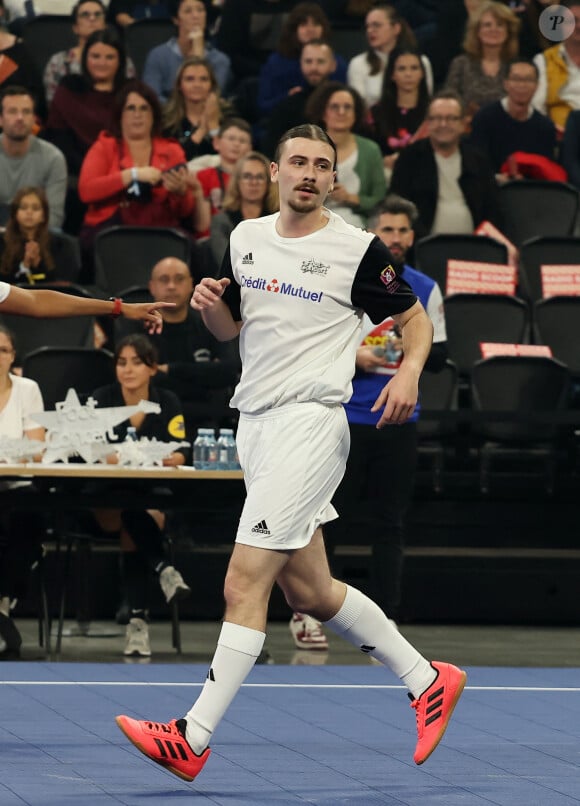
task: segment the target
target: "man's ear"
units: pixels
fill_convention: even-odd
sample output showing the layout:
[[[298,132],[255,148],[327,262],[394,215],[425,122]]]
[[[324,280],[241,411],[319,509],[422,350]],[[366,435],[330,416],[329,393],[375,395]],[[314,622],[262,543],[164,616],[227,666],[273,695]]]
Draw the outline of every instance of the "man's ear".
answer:
[[[276,162],[272,161],[270,164],[270,174],[271,180],[273,183],[277,183],[278,179],[278,165]]]

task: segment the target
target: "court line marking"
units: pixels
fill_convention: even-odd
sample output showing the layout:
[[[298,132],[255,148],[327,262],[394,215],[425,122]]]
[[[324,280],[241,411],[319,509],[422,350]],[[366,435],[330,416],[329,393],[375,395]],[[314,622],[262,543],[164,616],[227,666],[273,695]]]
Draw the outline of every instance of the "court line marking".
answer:
[[[45,686],[49,687],[62,686],[129,687],[186,687],[201,688],[205,682],[156,682],[134,681],[38,681],[16,680],[0,680],[0,686]],[[398,685],[364,684],[304,684],[282,683],[244,683],[241,688],[254,689],[274,689],[355,690],[406,690],[406,686]],[[464,690],[477,691],[531,692],[580,693],[580,687],[507,686],[487,686],[467,685]]]

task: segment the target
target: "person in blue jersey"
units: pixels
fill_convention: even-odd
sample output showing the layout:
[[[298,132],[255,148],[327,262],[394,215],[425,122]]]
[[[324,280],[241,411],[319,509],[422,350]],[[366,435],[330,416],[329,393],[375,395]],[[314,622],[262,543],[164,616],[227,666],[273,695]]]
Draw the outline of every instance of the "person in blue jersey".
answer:
[[[326,536],[331,545],[352,542],[353,534],[363,532],[365,542],[372,546],[370,568],[374,599],[395,622],[399,618],[405,535],[405,521],[413,490],[417,455],[417,434],[416,423],[419,416],[419,403],[406,423],[377,430],[378,414],[371,409],[379,391],[395,376],[402,362],[402,342],[397,324],[390,317],[375,325],[365,314],[361,339],[356,353],[356,371],[353,381],[353,395],[345,406],[350,429],[351,445],[345,475],[332,502],[341,517],[327,526]],[[434,330],[432,346],[425,365],[425,370],[437,372],[444,367],[447,356],[447,346],[442,294],[436,281],[404,263],[414,240],[414,226],[419,213],[413,203],[399,196],[391,195],[373,211],[368,226],[390,250],[397,271],[409,285],[423,305],[433,324]]]
[[[348,224],[324,204],[336,181],[337,148],[321,127],[304,123],[289,130],[280,139],[270,171],[279,189],[280,213],[240,222],[232,232],[219,279],[205,276],[195,288],[191,303],[218,340],[228,341],[239,336],[242,373],[231,402],[241,412],[236,442],[247,492],[224,585],[225,615],[210,669],[196,702],[184,716],[165,723],[119,715],[116,724],[143,754],[180,778],[191,781],[201,772],[210,755],[210,739],[255,663],[264,645],[269,598],[275,583],[280,587],[292,611],[308,614],[385,666],[407,686],[416,716],[418,739],[413,759],[422,765],[440,742],[466,681],[466,673],[451,664],[427,660],[401,635],[378,605],[356,588],[331,577],[321,527],[338,516],[331,502],[344,473],[350,441],[344,405],[349,397],[364,312],[377,324],[390,315],[402,332],[403,357],[397,374],[381,388],[373,404],[378,428],[398,427],[412,415],[417,401],[419,377],[431,348],[433,326],[420,302],[393,265],[390,252],[375,235]]]

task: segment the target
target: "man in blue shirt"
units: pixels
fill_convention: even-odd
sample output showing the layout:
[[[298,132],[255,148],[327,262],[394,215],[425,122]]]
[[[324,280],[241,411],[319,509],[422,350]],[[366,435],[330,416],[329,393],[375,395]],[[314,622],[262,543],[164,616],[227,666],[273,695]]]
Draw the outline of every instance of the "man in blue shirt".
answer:
[[[402,358],[402,341],[392,319],[387,319],[375,326],[365,314],[361,342],[357,350],[353,395],[345,406],[350,427],[351,445],[344,478],[332,502],[341,516],[325,526],[325,535],[329,544],[352,543],[354,534],[363,534],[362,541],[372,546],[371,571],[374,597],[380,607],[396,621],[399,615],[404,551],[404,531],[406,514],[413,491],[417,452],[416,422],[419,415],[419,403],[408,422],[377,430],[378,413],[370,411],[379,390],[388,378],[396,374]],[[369,220],[369,230],[375,233],[391,251],[395,267],[422,303],[434,326],[433,345],[424,368],[429,371],[441,371],[447,358],[446,332],[441,291],[435,280],[405,264],[405,258],[414,241],[414,226],[419,213],[413,203],[399,196],[391,195],[375,209]]]

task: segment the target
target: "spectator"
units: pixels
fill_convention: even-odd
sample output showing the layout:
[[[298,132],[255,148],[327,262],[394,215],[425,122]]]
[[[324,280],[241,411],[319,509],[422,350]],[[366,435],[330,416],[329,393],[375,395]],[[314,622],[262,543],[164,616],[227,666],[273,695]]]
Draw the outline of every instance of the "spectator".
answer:
[[[0,91],[9,86],[13,85],[24,86],[34,99],[37,114],[42,121],[46,115],[46,105],[41,75],[30,55],[23,41],[6,29],[7,21],[4,0],[0,0]]]
[[[507,77],[504,82],[506,96],[502,99],[483,106],[473,117],[470,142],[486,154],[497,174],[510,155],[517,151],[542,155],[551,160],[555,159],[556,139],[556,129],[551,120],[534,109],[531,102],[537,87],[538,79],[538,70],[534,63],[521,60],[516,60],[509,65]]]
[[[217,82],[222,92],[226,90],[230,81],[230,58],[212,45],[207,39],[207,17],[206,8],[202,0],[174,0],[173,20],[177,27],[177,36],[154,48],[149,52],[144,67],[143,80],[153,88],[163,103],[167,101],[175,84],[176,75],[184,59],[195,56],[206,60],[212,68]]]
[[[0,124],[2,131],[0,138],[0,208],[2,221],[6,220],[8,213],[8,207],[20,187],[27,186],[41,187],[45,191],[49,209],[49,227],[54,228],[61,228],[64,218],[64,206],[67,182],[67,170],[64,156],[55,146],[37,138],[32,133],[34,125],[34,99],[29,90],[13,84],[0,92]]]
[[[316,89],[308,101],[306,115],[308,121],[323,126],[337,147],[337,179],[334,184],[334,188],[325,205],[336,212],[350,224],[362,227],[366,225],[366,217],[377,203],[385,197],[386,189],[382,156],[378,145],[368,138],[354,133],[361,130],[365,116],[364,102],[356,90],[338,82],[327,81]]]
[[[273,213],[278,209],[276,186],[270,180],[270,164],[266,156],[256,151],[251,151],[238,160],[227,189],[221,211],[214,216],[211,221],[209,245],[213,264],[213,276],[218,276],[224,254],[229,243],[229,235],[241,220],[256,218]]]
[[[370,9],[365,18],[365,28],[369,47],[367,51],[352,58],[348,64],[347,83],[358,91],[369,107],[377,103],[380,99],[384,73],[391,53],[395,48],[418,48],[413,34],[406,22],[392,5],[381,3]],[[429,93],[433,92],[433,77],[430,63],[426,56],[421,56]]]
[[[107,17],[109,22],[124,28],[141,19],[170,19],[171,15],[170,0],[112,0],[109,4]]]
[[[78,177],[83,160],[90,146],[95,142],[101,131],[110,126],[112,102],[116,93],[125,81],[125,50],[119,35],[112,29],[96,30],[88,37],[81,58],[81,74],[65,76],[58,87],[51,103],[44,137],[58,146],[65,155],[70,175]]]
[[[55,279],[55,261],[51,248],[51,238],[48,228],[48,203],[43,189],[32,187],[24,187],[19,190],[14,197],[10,206],[10,215],[0,243],[0,276],[4,281],[14,283],[34,283]]]
[[[81,74],[81,54],[87,40],[92,32],[105,29],[105,19],[106,9],[102,0],[78,0],[71,11],[73,32],[77,37],[77,45],[69,50],[57,52],[50,58],[45,68],[43,78],[47,103],[51,103],[59,83],[65,76],[73,74]],[[126,65],[126,78],[134,77],[136,73],[135,68],[131,61],[127,56]]]
[[[534,61],[539,71],[538,87],[532,102],[535,108],[542,113],[548,115],[561,132],[564,128],[570,110],[580,109],[580,0],[564,0],[559,4],[569,8],[575,19],[575,26],[571,35],[562,42],[554,45],[534,57]]]
[[[560,148],[560,161],[567,173],[569,182],[580,191],[580,110],[572,110],[568,116],[566,123],[564,134]]]
[[[218,134],[214,137],[213,144],[214,148],[219,155],[219,164],[215,167],[207,167],[197,172],[194,181],[199,182],[204,199],[204,203],[200,207],[196,222],[198,238],[208,238],[211,218],[220,211],[231,175],[239,159],[250,151],[252,147],[251,128],[247,122],[239,118],[228,118],[220,127]]]
[[[120,535],[124,579],[130,617],[126,630],[124,655],[151,656],[148,628],[148,577],[155,574],[168,603],[189,596],[191,591],[179,572],[168,563],[163,537],[165,514],[158,510],[122,510],[106,509],[93,512],[100,527],[107,534]],[[92,395],[100,407],[131,406],[142,400],[158,403],[161,408],[160,414],[145,414],[138,412],[113,429],[116,442],[126,439],[128,426],[134,426],[138,437],[167,442],[186,440],[185,426],[180,401],[172,392],[155,388],[151,382],[157,371],[157,353],[146,335],[136,333],[121,341],[115,350],[116,383],[96,390]],[[163,460],[163,466],[174,467],[186,464],[190,452],[181,448],[170,452]],[[116,464],[119,458],[113,452],[107,458],[107,463]]]
[[[400,614],[405,537],[405,521],[413,490],[417,456],[417,424],[420,408],[418,404],[413,414],[405,423],[394,428],[375,429],[379,415],[370,411],[385,383],[397,373],[402,357],[402,339],[391,318],[374,325],[366,314],[363,318],[362,336],[356,355],[356,371],[353,381],[353,395],[345,407],[349,424],[351,442],[345,475],[332,502],[340,513],[340,518],[325,525],[325,534],[332,545],[349,542],[354,534],[364,534],[364,542],[371,544],[370,577],[374,585],[373,595],[378,604],[397,622]],[[369,227],[391,251],[395,270],[410,286],[423,305],[434,326],[433,343],[425,367],[427,371],[439,372],[444,366],[447,356],[446,331],[442,296],[439,286],[429,277],[406,264],[406,256],[413,243],[417,208],[410,201],[390,195],[373,213],[369,220]],[[389,481],[385,485],[385,472]]]
[[[257,77],[262,65],[277,45],[281,27],[285,14],[289,13],[296,4],[296,0],[233,0],[224,0],[216,42],[217,46],[230,57],[232,68],[236,82],[251,77]]]
[[[213,139],[218,132],[222,117],[222,105],[219,86],[212,68],[206,60],[199,57],[189,57],[183,61],[177,73],[171,94],[163,112],[163,134],[178,140],[184,151],[187,161],[208,154],[216,154],[213,144]]]
[[[158,371],[153,383],[175,393],[182,402],[188,434],[194,435],[198,427],[218,427],[222,419],[233,416],[228,404],[233,387],[239,376],[240,366],[237,339],[231,342],[219,342],[205,326],[199,313],[190,307],[190,301],[193,290],[193,281],[189,267],[182,261],[174,257],[167,257],[158,262],[152,269],[148,289],[155,300],[174,303],[174,308],[164,308],[163,327],[161,333],[149,336],[159,355]],[[116,337],[139,331],[123,319],[115,323]]]
[[[84,269],[89,264],[93,241],[98,231],[113,224],[149,226],[178,226],[193,213],[194,199],[188,186],[184,152],[179,144],[161,136],[161,110],[157,97],[151,88],[136,79],[129,80],[115,98],[110,131],[102,132],[88,152],[79,179],[79,196],[88,206],[81,235],[81,245],[84,256]]]
[[[296,120],[304,119],[306,104],[315,88],[328,79],[336,71],[336,62],[333,50],[329,44],[323,40],[313,40],[302,46],[300,61],[300,68],[302,76],[302,86],[297,91],[286,96],[275,108],[269,117],[262,143],[262,149],[264,153],[273,158],[278,141],[282,134],[293,126]]]
[[[11,612],[19,598],[25,594],[31,567],[41,552],[41,544],[45,531],[42,515],[33,507],[26,509],[11,509],[4,506],[0,516],[0,659],[7,660],[19,657],[22,638],[11,616]],[[0,324],[0,438],[44,440],[44,429],[33,420],[32,414],[42,412],[44,408],[41,392],[36,382],[10,372],[16,356],[16,347],[12,333]],[[24,482],[2,482],[2,489],[11,484],[21,486]],[[31,482],[26,488],[33,496],[35,489]]]
[[[420,54],[415,51],[407,49],[397,49],[391,53],[385,73],[381,97],[378,103],[371,108],[374,134],[382,153],[385,168],[390,173],[401,150],[409,144],[424,121],[429,101],[429,94]]]
[[[306,87],[300,63],[301,47],[308,42],[315,40],[329,41],[331,34],[331,27],[328,19],[319,5],[314,2],[299,2],[290,13],[284,22],[277,50],[270,55],[260,71],[258,97],[259,110],[264,115],[269,115],[277,105],[289,96]],[[336,66],[331,78],[344,83],[346,79],[346,63],[341,56],[335,56]]]
[[[458,93],[467,109],[470,119],[481,105],[497,100],[502,97],[509,64],[518,54],[518,42],[519,20],[507,6],[499,2],[485,2],[469,20],[463,45],[464,53],[454,58],[450,66],[446,82],[446,88],[454,90]]]
[[[394,166],[390,191],[414,202],[420,214],[414,230],[418,237],[438,233],[471,233],[484,219],[498,225],[497,194],[493,168],[483,154],[461,139],[465,129],[465,109],[459,96],[450,89],[436,94],[430,103],[427,115],[429,137],[410,145],[402,151]]]

